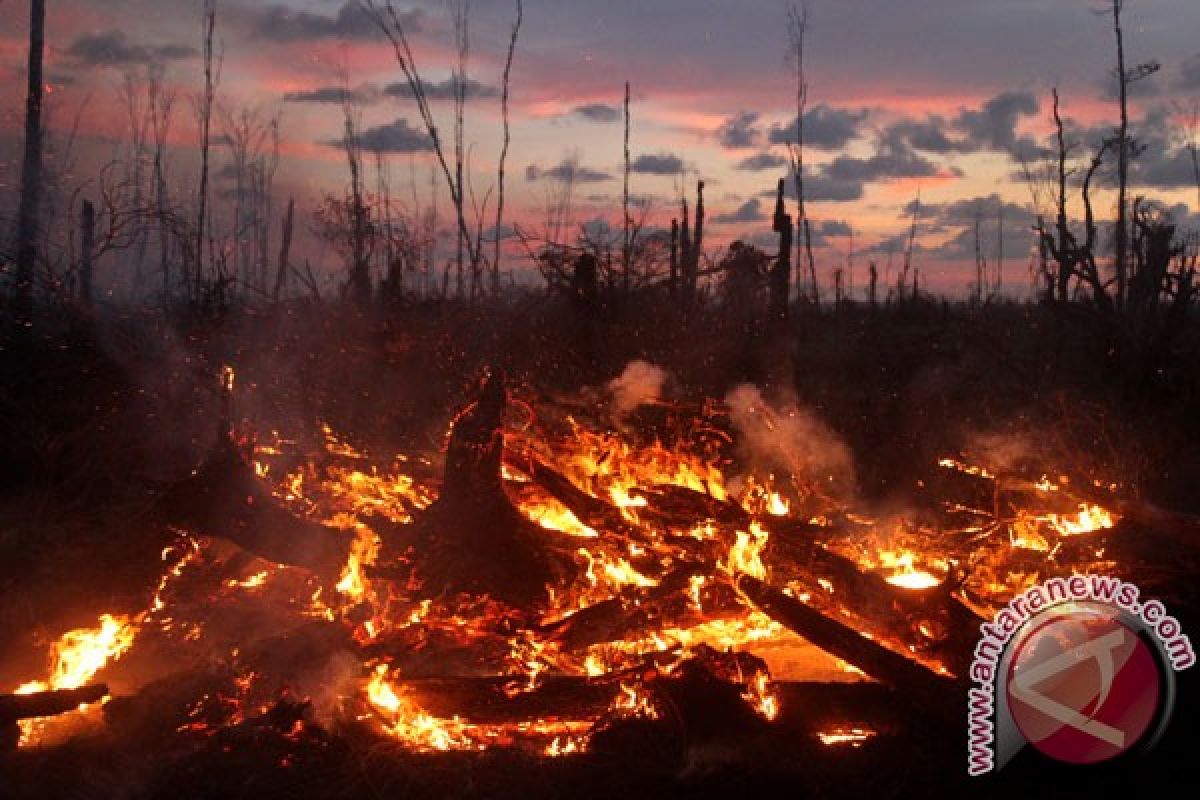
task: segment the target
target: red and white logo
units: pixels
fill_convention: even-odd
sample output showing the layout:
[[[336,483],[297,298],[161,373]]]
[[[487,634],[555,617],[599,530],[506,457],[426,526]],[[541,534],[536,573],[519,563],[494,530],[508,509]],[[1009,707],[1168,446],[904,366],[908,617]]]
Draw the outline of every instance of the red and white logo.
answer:
[[[1163,667],[1152,646],[1113,612],[1094,607],[1086,610],[1076,608],[1071,614],[1048,614],[1015,642],[1005,686],[1011,717],[1023,737],[1041,752],[1057,760],[1077,764],[1090,764],[1109,760],[1136,747],[1160,715],[1163,693]]]

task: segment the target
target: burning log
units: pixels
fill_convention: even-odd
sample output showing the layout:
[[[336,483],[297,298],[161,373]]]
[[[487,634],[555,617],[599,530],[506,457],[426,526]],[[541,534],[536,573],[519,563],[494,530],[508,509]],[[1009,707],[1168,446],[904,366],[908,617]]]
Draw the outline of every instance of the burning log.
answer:
[[[816,593],[825,594],[822,583],[832,587],[833,602],[869,620],[876,628],[912,646],[927,648],[957,674],[965,673],[981,619],[951,593],[955,586],[953,572],[941,583],[925,589],[904,588],[892,584],[878,574],[863,571],[856,562],[822,547],[818,541],[801,537],[772,536],[769,546],[776,574],[799,581]],[[936,633],[915,630],[921,621],[935,621],[940,630]]]
[[[105,684],[94,684],[73,689],[51,690],[20,694],[0,695],[0,752],[16,749],[20,739],[19,720],[54,716],[72,711],[82,706],[100,701],[110,693]]]
[[[859,668],[865,673],[896,690],[911,701],[914,707],[933,716],[949,720],[957,718],[963,688],[959,681],[938,675],[912,660],[865,637],[860,633],[818,612],[796,599],[751,576],[742,575],[737,578],[737,586],[754,605],[773,619],[804,637],[817,646]]]
[[[74,689],[51,690],[22,694],[0,695],[0,724],[25,719],[53,716],[75,710],[80,706],[100,701],[109,694],[108,687],[103,684],[93,684]]]
[[[229,436],[224,434],[205,463],[185,480],[170,487],[158,500],[154,514],[161,522],[202,536],[224,538],[269,561],[310,569],[325,579],[335,579],[346,561],[352,539],[351,535],[299,517],[284,508],[263,483]]]

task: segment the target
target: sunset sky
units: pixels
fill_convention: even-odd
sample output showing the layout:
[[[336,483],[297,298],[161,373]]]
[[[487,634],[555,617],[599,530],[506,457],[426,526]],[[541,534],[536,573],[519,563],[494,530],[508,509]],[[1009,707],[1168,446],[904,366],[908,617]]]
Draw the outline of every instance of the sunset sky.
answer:
[[[823,276],[844,263],[853,240],[860,289],[868,258],[883,263],[907,231],[907,207],[919,189],[923,208],[917,259],[927,286],[961,294],[970,278],[974,215],[985,215],[985,251],[995,253],[997,207],[1004,201],[1006,278],[1014,295],[1029,287],[1031,194],[1019,175],[1018,155],[1037,161],[1050,131],[1050,88],[1057,86],[1081,157],[1098,143],[1117,116],[1110,79],[1114,53],[1111,19],[1096,0],[810,0],[808,153],[812,224]],[[785,170],[787,128],[794,120],[795,91],[782,0],[528,0],[512,75],[513,141],[508,170],[511,218],[534,229],[542,223],[546,177],[574,151],[584,169],[575,204],[575,223],[620,218],[622,158],[621,99],[625,80],[632,82],[633,193],[650,199],[650,224],[666,227],[677,210],[682,168],[691,194],[696,177],[705,178],[713,247],[740,237],[770,247],[771,192]],[[276,184],[310,212],[324,191],[340,192],[347,179],[344,154],[334,145],[343,128],[336,90],[342,68],[363,104],[364,138],[389,152],[397,196],[410,197],[410,162],[427,194],[429,157],[412,99],[388,88],[402,80],[390,47],[352,1],[296,0],[285,3],[219,0],[217,30],[224,54],[220,103],[282,112],[283,158]],[[181,95],[173,136],[171,183],[180,193],[195,183],[195,124],[186,98],[200,86],[200,0],[48,0],[47,55],[52,134],[65,140],[77,119],[75,183],[119,152],[128,127],[115,92],[124,74],[159,60]],[[1162,69],[1135,88],[1134,133],[1147,148],[1136,170],[1136,188],[1196,221],[1197,193],[1178,108],[1200,94],[1200,3],[1194,0],[1127,0],[1125,15],[1128,65],[1157,59]],[[493,179],[500,144],[498,84],[516,0],[472,1],[470,76],[479,82],[467,109],[475,187],[481,194]],[[16,186],[29,3],[0,1],[0,186]],[[396,0],[410,20],[420,69],[435,89],[450,76],[452,35],[443,0]],[[331,269],[337,263],[307,235],[303,248]],[[436,109],[448,127],[450,104],[438,99]]]

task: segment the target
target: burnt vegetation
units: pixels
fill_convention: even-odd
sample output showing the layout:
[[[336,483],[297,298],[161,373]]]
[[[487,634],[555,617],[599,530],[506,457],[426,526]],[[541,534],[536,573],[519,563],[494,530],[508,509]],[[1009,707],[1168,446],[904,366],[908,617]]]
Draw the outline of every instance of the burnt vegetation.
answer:
[[[1029,759],[983,790],[961,782],[963,673],[980,619],[1032,576],[1089,569],[1117,571],[1170,602],[1187,629],[1196,627],[1200,467],[1200,239],[1137,187],[1134,165],[1145,152],[1129,122],[1127,90],[1158,66],[1125,64],[1123,3],[1109,6],[1116,46],[1117,123],[1098,141],[1083,141],[1063,119],[1055,89],[1050,142],[1021,165],[1032,208],[1030,292],[1018,299],[983,253],[976,211],[974,280],[964,297],[941,297],[921,285],[920,196],[899,225],[907,245],[895,270],[870,260],[866,288],[853,289],[849,263],[823,263],[805,193],[806,9],[787,13],[798,124],[761,238],[715,246],[705,179],[683,170],[669,225],[655,225],[651,202],[631,192],[634,95],[603,113],[623,122],[624,168],[619,224],[577,226],[571,205],[590,176],[576,153],[534,176],[546,195],[541,225],[509,220],[510,79],[527,9],[514,2],[501,78],[494,180],[475,186],[465,119],[473,103],[469,3],[449,3],[455,61],[448,84],[430,83],[413,51],[414,19],[388,1],[354,7],[391,48],[417,123],[364,129],[358,92],[344,72],[335,92],[347,184],[309,209],[275,189],[287,120],[274,110],[230,107],[223,99],[218,2],[203,3],[195,93],[180,98],[158,65],[129,73],[118,94],[130,131],[123,155],[73,185],[70,146],[44,125],[45,2],[33,0],[20,201],[0,243],[4,302],[0,349],[0,796],[597,796],[777,792],[810,796],[1026,792],[1047,774]],[[1195,736],[1196,685],[1182,677],[1178,727],[1147,769],[1090,772],[1080,787],[1143,786]],[[770,686],[754,625],[788,641],[824,673]],[[91,672],[46,676],[45,658],[88,630],[108,648]],[[402,189],[384,137],[424,155],[432,168]],[[184,110],[193,114],[197,164],[184,170],[167,146]],[[296,255],[301,227],[339,261],[331,271]],[[704,625],[743,625],[735,633],[683,641]],[[442,125],[431,95],[448,91],[453,123]],[[1115,190],[1116,209],[1096,208],[1099,191]]]

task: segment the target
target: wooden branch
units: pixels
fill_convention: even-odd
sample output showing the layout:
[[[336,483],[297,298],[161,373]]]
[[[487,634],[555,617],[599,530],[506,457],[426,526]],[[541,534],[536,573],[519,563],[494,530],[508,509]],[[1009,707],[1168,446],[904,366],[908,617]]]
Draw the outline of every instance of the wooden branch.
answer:
[[[761,611],[817,646],[857,667],[870,676],[896,690],[917,708],[933,716],[949,720],[960,715],[965,682],[936,674],[918,663],[881,645],[839,622],[816,611],[800,601],[751,576],[742,575],[737,578],[737,587]]]
[[[98,702],[109,694],[108,686],[102,684],[93,684],[74,689],[50,690],[19,695],[15,694],[0,695],[0,725],[18,720],[52,716],[72,711],[82,705]]]

